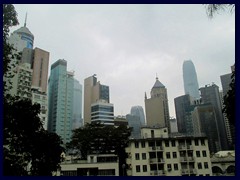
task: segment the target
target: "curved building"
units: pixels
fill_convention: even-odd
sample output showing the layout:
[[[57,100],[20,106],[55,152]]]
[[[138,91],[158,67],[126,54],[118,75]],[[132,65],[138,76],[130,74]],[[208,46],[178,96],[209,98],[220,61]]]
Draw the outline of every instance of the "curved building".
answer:
[[[140,120],[142,126],[146,125],[145,117],[144,112],[142,106],[134,106],[130,108],[132,109],[131,110],[130,114],[136,116],[138,116]]]
[[[189,94],[191,96],[195,99],[199,99],[200,98],[199,91],[199,87],[198,83],[197,76],[194,64],[193,63],[191,60],[185,60],[183,64],[183,76],[184,88],[185,94]]]
[[[34,36],[26,26],[26,21],[24,25],[24,26],[14,31],[9,38],[9,43],[13,45],[15,49],[19,52],[22,52],[24,48],[34,49],[33,48],[34,40]]]

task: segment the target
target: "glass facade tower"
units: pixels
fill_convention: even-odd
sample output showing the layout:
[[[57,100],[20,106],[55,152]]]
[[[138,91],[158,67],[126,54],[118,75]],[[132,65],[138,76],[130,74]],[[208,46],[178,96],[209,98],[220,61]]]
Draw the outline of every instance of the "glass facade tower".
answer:
[[[194,64],[193,63],[191,60],[185,60],[183,64],[183,76],[184,88],[185,94],[189,94],[192,97],[196,99],[198,99],[200,98],[199,91],[199,87],[198,83],[197,76]]]

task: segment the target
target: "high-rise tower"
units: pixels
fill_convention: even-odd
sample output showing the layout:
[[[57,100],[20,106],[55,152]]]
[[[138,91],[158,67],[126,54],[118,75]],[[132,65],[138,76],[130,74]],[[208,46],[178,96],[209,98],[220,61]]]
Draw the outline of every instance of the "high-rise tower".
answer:
[[[156,78],[156,81],[154,85],[151,90],[151,98],[147,99],[146,93],[145,96],[145,103],[146,117],[146,121],[148,126],[153,126],[166,127],[170,128],[169,121],[169,112],[168,105],[167,90],[163,84]]]
[[[48,129],[50,132],[54,132],[58,134],[62,139],[64,144],[65,144],[70,141],[70,140],[72,133],[72,129],[74,118],[73,114],[74,112],[74,104],[76,103],[74,99],[74,73],[72,72],[68,72],[67,69],[67,61],[62,59],[60,59],[51,65],[51,73],[49,78],[48,99]],[[80,112],[80,108],[79,106],[79,110]],[[81,101],[81,99],[78,100]]]
[[[199,91],[199,87],[198,83],[197,76],[194,64],[193,63],[191,60],[185,60],[183,64],[183,76],[184,88],[185,94],[189,94],[192,97],[196,99],[198,99],[200,98]]]
[[[129,114],[137,116],[141,119],[140,120],[142,126],[146,125],[144,112],[142,106],[135,106],[131,107],[131,113]]]
[[[94,104],[95,107],[96,104],[93,103],[100,103],[97,107],[104,106],[106,105],[106,108],[110,108],[109,107],[108,105],[110,101],[109,98],[109,86],[103,85],[101,85],[99,81],[97,83],[97,79],[95,73],[94,75],[89,77],[84,80],[84,124],[89,123],[91,123],[91,119],[96,117],[91,117],[92,115],[92,110],[96,109],[91,106]],[[113,117],[111,114],[109,120],[113,121]],[[113,106],[112,104],[111,112],[112,115],[113,113]],[[105,105],[103,104],[104,102],[105,104]],[[113,122],[112,124],[114,124]]]
[[[211,86],[207,86],[203,87],[200,88],[202,102],[205,104],[210,103],[213,107],[216,115],[217,123],[217,128],[219,132],[219,138],[221,140],[220,145],[221,145],[220,149],[223,150],[227,150],[228,148],[228,146],[227,137],[225,124],[222,111],[222,105],[219,92],[219,88],[217,85],[213,84]]]

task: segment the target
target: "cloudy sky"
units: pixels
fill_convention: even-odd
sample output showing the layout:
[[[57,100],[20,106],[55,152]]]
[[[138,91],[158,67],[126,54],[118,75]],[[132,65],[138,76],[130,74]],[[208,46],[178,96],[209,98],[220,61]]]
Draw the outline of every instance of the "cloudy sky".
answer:
[[[185,4],[175,5],[170,4],[168,5],[159,4],[155,5],[80,5],[38,5],[16,4],[15,7],[18,14],[19,26],[12,28],[12,31],[17,29],[24,25],[25,14],[28,13],[27,20],[27,28],[35,35],[34,46],[50,52],[50,65],[59,59],[65,59],[68,63],[68,70],[74,70],[76,80],[77,78],[82,85],[85,78],[95,74],[100,82],[110,87],[110,100],[114,105],[115,111],[115,115],[125,115],[129,113],[132,106],[141,105],[145,110],[144,103],[144,92],[149,97],[152,86],[155,82],[156,74],[167,89],[169,102],[170,116],[175,117],[174,98],[183,95],[184,91],[182,73],[182,65],[184,60],[191,59],[195,65],[200,88],[213,82],[221,88],[220,75],[226,74],[231,72],[230,66],[234,64],[235,60],[235,14],[223,13],[218,14],[212,19],[207,18],[205,7],[200,4],[189,5]]]

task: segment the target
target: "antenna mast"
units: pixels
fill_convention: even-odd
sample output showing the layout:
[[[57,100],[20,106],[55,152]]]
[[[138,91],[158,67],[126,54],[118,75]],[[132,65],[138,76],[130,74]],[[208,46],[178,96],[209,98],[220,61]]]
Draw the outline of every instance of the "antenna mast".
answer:
[[[24,27],[26,27],[27,15],[27,11],[26,13],[25,20]]]

